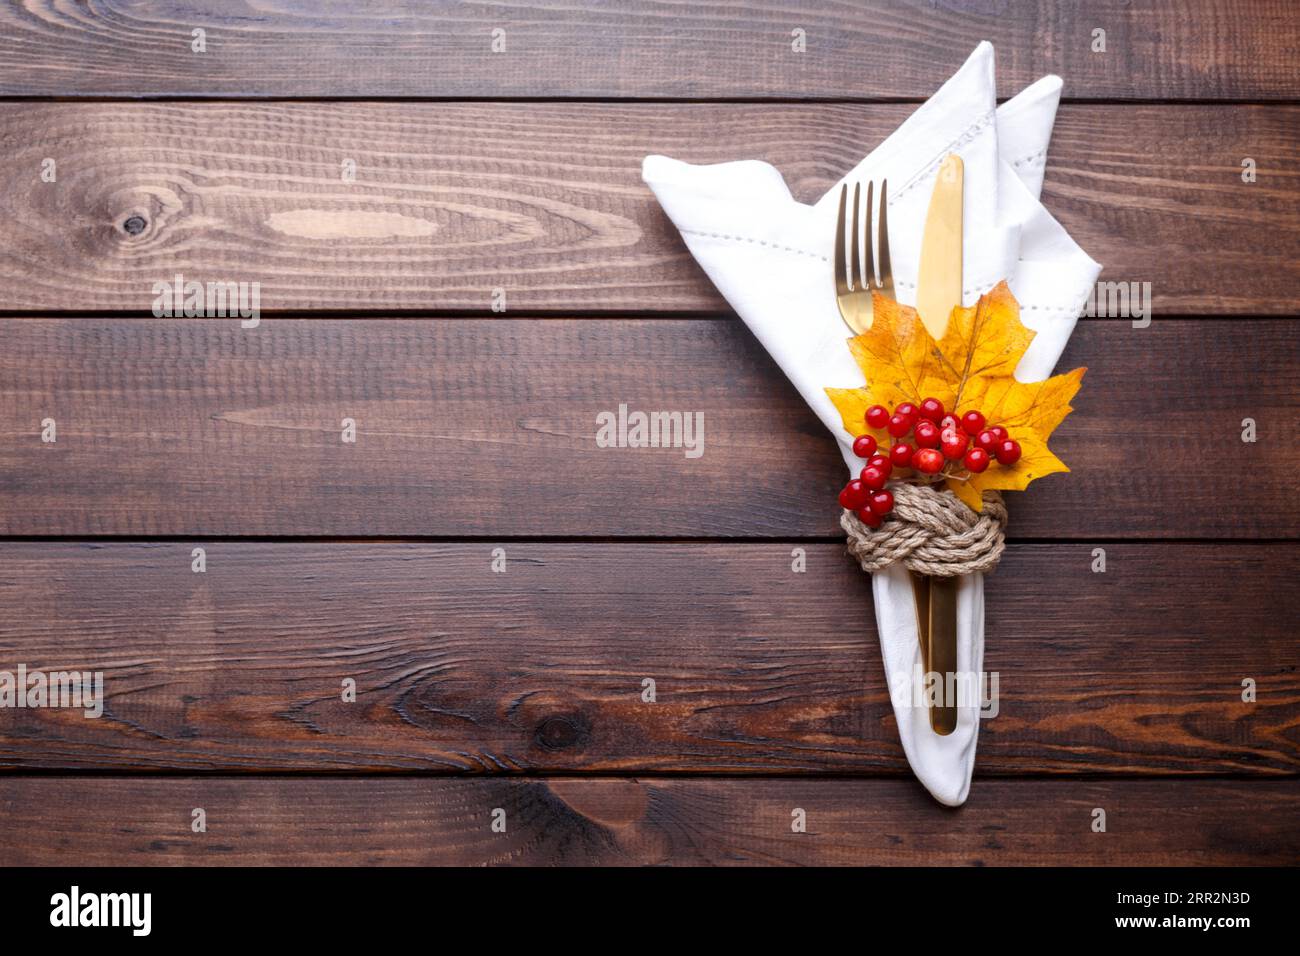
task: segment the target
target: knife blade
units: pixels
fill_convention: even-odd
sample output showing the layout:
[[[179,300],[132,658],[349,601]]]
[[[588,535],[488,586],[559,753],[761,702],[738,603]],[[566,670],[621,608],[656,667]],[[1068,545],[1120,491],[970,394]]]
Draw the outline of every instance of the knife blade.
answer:
[[[916,308],[924,325],[937,342],[943,336],[952,308],[962,302],[962,250],[964,165],[960,157],[954,154],[946,157],[940,166],[928,210],[920,254]]]

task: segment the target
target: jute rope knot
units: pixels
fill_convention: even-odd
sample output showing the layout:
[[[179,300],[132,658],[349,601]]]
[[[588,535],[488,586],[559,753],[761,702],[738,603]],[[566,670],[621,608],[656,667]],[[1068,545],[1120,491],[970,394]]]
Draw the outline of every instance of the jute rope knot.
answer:
[[[868,528],[852,511],[843,511],[840,521],[848,537],[847,549],[865,571],[873,572],[898,562],[913,571],[936,577],[951,577],[995,568],[1005,548],[1006,508],[998,492],[984,492],[982,512],[976,513],[950,491],[899,482],[889,485],[894,497],[894,511],[880,528]]]

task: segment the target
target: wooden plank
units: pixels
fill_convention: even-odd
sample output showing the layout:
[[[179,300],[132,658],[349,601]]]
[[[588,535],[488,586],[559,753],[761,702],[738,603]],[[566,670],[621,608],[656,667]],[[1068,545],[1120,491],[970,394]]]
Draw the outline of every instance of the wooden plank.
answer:
[[[43,770],[563,772],[906,773],[873,624],[869,583],[838,544],[805,544],[807,572],[792,572],[793,544],[511,543],[505,547],[505,573],[493,572],[491,544],[408,545],[241,543],[209,543],[204,574],[193,573],[190,544],[6,543],[0,547],[0,670],[102,672],[107,701],[98,719],[67,709],[0,710],[0,767]],[[1092,545],[1014,545],[987,586],[987,670],[999,673],[999,713],[982,724],[977,771],[986,774],[1295,774],[1300,772],[1300,679],[1293,668],[1297,619],[1289,587],[1300,572],[1300,545],[1106,545],[1106,573],[1094,573]],[[1258,702],[1241,701],[1243,679],[1256,681]],[[342,700],[347,679],[355,680],[356,702]],[[655,681],[655,702],[643,700],[645,679]]]
[[[1300,44],[1296,17],[1286,0],[1204,0],[1200,2],[1100,0],[1071,4],[1042,0],[863,0],[833,4],[620,4],[580,2],[422,4],[403,0],[349,4],[227,2],[216,5],[195,0],[87,5],[32,0],[0,7],[0,93],[13,95],[429,96],[452,97],[925,97],[941,84],[981,39],[995,42],[1004,97],[1049,71],[1064,75],[1070,95],[1097,98],[1293,98],[1300,81],[1292,53]],[[191,30],[206,29],[206,53],[193,52]],[[1105,52],[1094,52],[1095,29],[1105,29]],[[504,50],[493,53],[493,30],[504,30]],[[795,29],[804,31],[804,52],[795,52]]]
[[[19,777],[0,780],[0,856],[10,865],[112,866],[186,864],[253,865],[837,865],[1289,865],[1300,852],[1300,793],[1293,783],[1246,781],[980,782],[959,813],[935,804],[913,780],[549,779],[432,779]],[[207,832],[191,832],[192,809],[206,811]],[[806,812],[807,833],[792,833],[792,810]],[[1106,833],[1091,831],[1096,808],[1106,810]],[[506,833],[492,832],[493,811],[505,812]]]
[[[0,189],[6,236],[0,248],[0,308],[7,310],[120,310],[150,314],[156,282],[173,279],[260,282],[262,310],[489,310],[496,287],[515,311],[561,310],[715,312],[726,308],[639,177],[642,157],[657,151],[702,164],[752,157],[772,162],[786,175],[797,198],[811,202],[912,112],[907,105],[561,104],[331,103],[226,104],[0,103],[0,141],[7,144]],[[1115,281],[1150,282],[1155,313],[1293,314],[1300,285],[1300,172],[1300,107],[1079,105],[1060,111],[1044,201]],[[1257,182],[1241,182],[1243,157],[1257,162]],[[46,158],[57,161],[57,183],[39,180]],[[356,183],[341,182],[344,159],[357,162]]]
[[[833,441],[745,328],[732,320],[272,320],[246,331],[234,320],[34,319],[0,319],[0,494],[0,536],[466,536],[841,537],[835,497],[847,476]],[[1299,344],[1289,320],[1156,321],[1146,330],[1115,321],[1081,321],[1062,367],[1090,367],[1075,408],[1052,442],[1074,474],[1050,476],[1011,498],[1013,537],[1061,538],[1293,538],[1300,516],[1294,477],[1300,470],[1300,446],[1290,438],[1300,386]],[[703,415],[703,453],[692,459],[687,448],[599,448],[597,416],[620,407]],[[1241,442],[1243,419],[1255,419],[1259,441]],[[342,442],[343,419],[357,422],[357,443]],[[54,419],[57,442],[42,442],[44,420]]]

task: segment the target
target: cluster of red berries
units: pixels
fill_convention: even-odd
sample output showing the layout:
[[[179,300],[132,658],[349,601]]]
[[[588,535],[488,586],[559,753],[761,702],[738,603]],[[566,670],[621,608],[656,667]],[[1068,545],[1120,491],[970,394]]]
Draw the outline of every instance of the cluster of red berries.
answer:
[[[912,468],[927,476],[961,477],[961,470],[974,474],[983,473],[993,461],[1009,467],[1021,458],[1022,449],[1001,425],[986,428],[986,418],[980,411],[970,410],[959,417],[947,413],[939,399],[926,398],[918,406],[910,402],[900,403],[892,412],[878,404],[866,410],[865,423],[872,428],[886,431],[895,441],[887,455],[878,453],[878,442],[874,436],[865,433],[855,439],[853,449],[856,456],[868,460],[859,477],[850,481],[839,495],[840,506],[856,512],[860,520],[870,527],[878,527],[894,505],[893,494],[883,488],[894,468]],[[916,447],[904,440],[910,434]]]

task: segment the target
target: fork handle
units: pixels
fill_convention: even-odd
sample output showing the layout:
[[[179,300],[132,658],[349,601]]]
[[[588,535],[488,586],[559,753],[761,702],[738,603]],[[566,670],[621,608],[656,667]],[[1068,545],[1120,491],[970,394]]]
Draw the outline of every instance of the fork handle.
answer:
[[[930,672],[930,610],[931,578],[914,571],[910,571],[917,621],[917,630],[922,662],[922,677]]]

